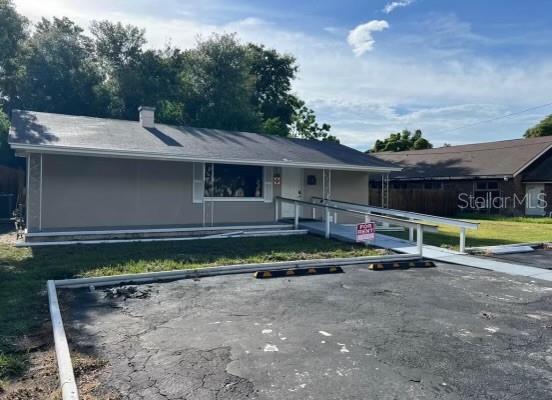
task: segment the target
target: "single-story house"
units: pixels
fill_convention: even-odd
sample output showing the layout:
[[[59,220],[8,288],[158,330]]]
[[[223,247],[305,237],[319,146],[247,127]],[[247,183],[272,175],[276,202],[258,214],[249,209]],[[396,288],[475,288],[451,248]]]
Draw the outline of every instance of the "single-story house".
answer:
[[[544,216],[552,213],[552,137],[538,137],[540,138],[519,139],[436,148],[417,151],[370,153],[381,160],[393,163],[404,169],[389,174],[390,196],[403,190],[424,191],[427,200],[441,191],[453,192],[458,211],[479,211],[512,215]]]
[[[154,108],[139,107],[140,121],[96,118],[17,110],[13,111],[9,142],[18,155],[27,159],[26,229],[28,233],[110,231],[115,232],[131,228],[152,229],[191,226],[203,227],[223,225],[261,224],[293,216],[294,204],[285,204],[277,211],[275,197],[310,200],[314,197],[329,198],[367,204],[369,174],[399,171],[397,166],[338,143],[278,137],[264,134],[175,126],[155,123]]]

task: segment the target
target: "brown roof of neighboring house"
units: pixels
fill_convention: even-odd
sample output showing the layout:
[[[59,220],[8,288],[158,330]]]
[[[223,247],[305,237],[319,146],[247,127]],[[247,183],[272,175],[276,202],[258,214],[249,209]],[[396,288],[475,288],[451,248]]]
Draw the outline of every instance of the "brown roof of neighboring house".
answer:
[[[399,152],[392,152],[370,153],[382,160],[398,164],[404,170],[390,174],[393,179],[424,179],[478,177],[492,177],[515,176],[538,159],[552,147],[552,136],[535,138],[507,140],[501,141],[445,147],[423,150]],[[552,169],[540,168],[539,177],[548,176],[548,180],[552,180]]]

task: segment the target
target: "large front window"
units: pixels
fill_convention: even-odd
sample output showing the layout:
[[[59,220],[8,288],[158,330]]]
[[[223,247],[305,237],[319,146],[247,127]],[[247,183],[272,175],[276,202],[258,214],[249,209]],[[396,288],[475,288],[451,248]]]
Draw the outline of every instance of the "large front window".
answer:
[[[263,198],[263,166],[254,166],[223,164],[205,164],[205,197],[216,198]]]

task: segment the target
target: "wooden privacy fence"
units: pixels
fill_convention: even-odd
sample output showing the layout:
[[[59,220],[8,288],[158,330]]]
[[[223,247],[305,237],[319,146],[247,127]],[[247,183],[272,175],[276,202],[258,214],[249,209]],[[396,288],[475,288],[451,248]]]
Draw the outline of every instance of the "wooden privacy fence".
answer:
[[[24,186],[25,178],[25,172],[21,169],[0,165],[0,222],[6,222],[10,220],[13,211],[17,205],[18,199],[21,198]]]
[[[441,216],[451,216],[458,213],[458,197],[456,191],[438,190],[410,189],[397,189],[389,188],[388,204],[388,208],[427,214]],[[370,188],[370,205],[381,206],[381,201],[382,197],[380,189],[376,189]]]
[[[19,194],[24,185],[25,177],[25,172],[21,169],[14,168],[6,166],[0,165],[0,193]]]

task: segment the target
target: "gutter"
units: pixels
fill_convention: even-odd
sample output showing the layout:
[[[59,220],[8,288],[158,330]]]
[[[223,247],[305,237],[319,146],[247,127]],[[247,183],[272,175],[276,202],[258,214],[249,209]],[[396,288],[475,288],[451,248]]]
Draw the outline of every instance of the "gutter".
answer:
[[[497,179],[512,178],[516,175],[508,174],[503,174],[499,175],[484,175],[462,176],[454,177],[450,176],[446,177],[390,177],[390,181],[424,181],[445,180],[451,181],[454,180],[464,180],[487,179]]]

